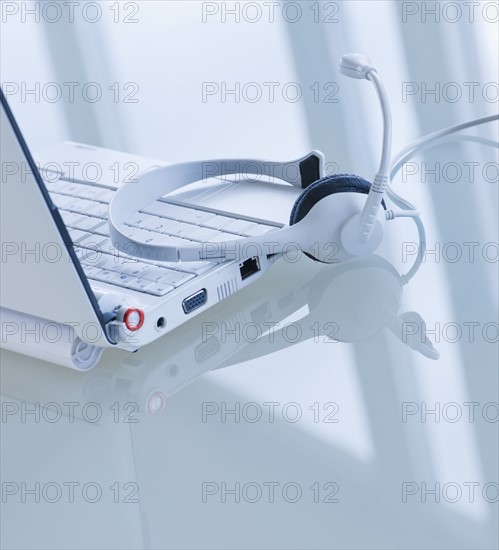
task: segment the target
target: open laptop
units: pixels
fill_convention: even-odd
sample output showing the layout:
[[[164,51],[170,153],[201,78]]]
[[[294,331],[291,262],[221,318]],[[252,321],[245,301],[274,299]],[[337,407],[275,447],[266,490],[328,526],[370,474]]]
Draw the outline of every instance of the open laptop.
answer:
[[[42,153],[37,167],[1,90],[1,217],[2,261],[1,305],[4,317],[10,310],[64,325],[70,325],[83,341],[102,347],[114,346],[133,351],[163,335],[259,278],[271,265],[273,258],[264,256],[220,263],[206,261],[170,263],[146,261],[114,248],[110,238],[107,219],[108,205],[115,191],[126,179],[166,163],[79,144],[65,143]],[[260,235],[283,226],[300,190],[291,186],[253,181],[249,182],[218,178],[198,183],[151,204],[130,220],[130,231],[151,242],[164,243],[181,240],[214,242]]]

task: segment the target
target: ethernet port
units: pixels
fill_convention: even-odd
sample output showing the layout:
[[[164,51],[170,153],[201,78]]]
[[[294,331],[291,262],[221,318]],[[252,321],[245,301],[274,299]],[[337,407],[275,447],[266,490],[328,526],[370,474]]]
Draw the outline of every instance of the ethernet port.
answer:
[[[252,275],[260,271],[260,265],[258,257],[254,256],[244,261],[239,264],[241,278],[243,281]]]

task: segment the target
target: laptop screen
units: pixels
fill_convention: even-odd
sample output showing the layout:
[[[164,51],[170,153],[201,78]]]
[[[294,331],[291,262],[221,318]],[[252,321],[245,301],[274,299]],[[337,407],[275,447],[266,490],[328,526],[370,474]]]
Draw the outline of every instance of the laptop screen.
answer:
[[[2,258],[1,269],[1,299],[2,307],[57,323],[70,324],[81,339],[97,345],[109,345],[101,312],[73,249],[71,240],[57,209],[51,200],[19,128],[3,94],[0,89],[1,115],[1,143],[0,160],[2,181],[0,189]],[[43,339],[43,328],[39,336]]]

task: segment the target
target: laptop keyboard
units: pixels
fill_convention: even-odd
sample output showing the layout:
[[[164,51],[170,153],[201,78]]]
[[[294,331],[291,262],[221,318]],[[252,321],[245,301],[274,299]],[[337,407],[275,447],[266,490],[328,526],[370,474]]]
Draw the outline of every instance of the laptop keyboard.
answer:
[[[109,204],[116,190],[87,183],[74,183],[61,180],[52,183],[48,177],[45,183],[52,200],[57,207],[72,239],[75,251],[88,279],[102,282],[155,296],[163,296],[199,275],[215,267],[217,263],[208,261],[184,262],[160,262],[134,258],[114,248],[110,238],[107,216]],[[194,242],[220,242],[249,237],[255,237],[274,230],[279,227],[219,214],[213,211],[179,205],[163,200],[152,203],[134,216],[127,225],[129,229],[128,236],[156,244],[184,244]]]

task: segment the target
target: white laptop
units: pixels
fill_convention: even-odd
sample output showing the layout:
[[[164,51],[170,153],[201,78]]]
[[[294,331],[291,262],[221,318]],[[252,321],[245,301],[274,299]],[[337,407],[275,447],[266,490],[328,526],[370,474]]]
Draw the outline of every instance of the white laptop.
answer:
[[[114,248],[110,239],[107,218],[108,205],[119,185],[143,172],[165,164],[154,160],[75,143],[66,143],[46,149],[34,161],[1,90],[1,222],[2,260],[1,305],[3,314],[13,311],[63,325],[70,325],[82,341],[102,347],[114,346],[133,351],[156,339],[256,280],[270,267],[274,258],[264,256],[220,263],[206,261],[170,263],[146,261]],[[221,241],[259,235],[272,231],[287,223],[290,210],[300,190],[292,186],[254,181],[241,181],[218,178],[195,184],[151,204],[130,220],[130,231],[158,243],[189,241]],[[118,302],[130,313],[126,324],[113,307]],[[139,322],[136,310],[141,314],[139,331],[133,324]]]

